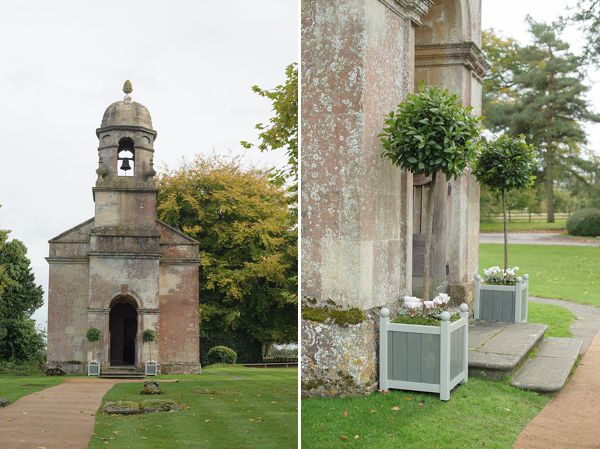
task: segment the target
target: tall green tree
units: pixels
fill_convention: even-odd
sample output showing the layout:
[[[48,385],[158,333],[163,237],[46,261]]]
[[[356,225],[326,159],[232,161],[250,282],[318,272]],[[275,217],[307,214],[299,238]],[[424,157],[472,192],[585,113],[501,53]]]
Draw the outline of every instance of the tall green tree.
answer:
[[[221,157],[214,154],[210,156],[197,155],[194,161],[181,164],[177,169],[168,169],[159,176],[158,215],[160,219],[184,232],[200,242],[200,325],[202,333],[242,328],[267,346],[274,343],[289,343],[297,340],[297,235],[287,222],[288,202],[285,189],[269,182],[267,171],[243,168],[240,159]]]
[[[286,83],[271,89],[263,89],[255,85],[251,89],[261,96],[271,100],[275,114],[267,125],[260,123],[255,126],[260,132],[259,137],[261,142],[256,146],[262,151],[270,151],[282,148],[285,149],[288,161],[285,167],[273,171],[271,175],[271,181],[277,185],[288,184],[289,199],[291,218],[295,225],[297,221],[298,181],[298,72],[297,63],[286,66]],[[243,140],[241,144],[246,148],[250,148],[256,145]]]
[[[42,287],[35,284],[35,279],[30,266],[30,260],[26,257],[27,249],[21,241],[14,239],[5,243],[0,249],[0,266],[4,267],[9,280],[1,293],[0,306],[0,360],[8,360],[23,361],[34,357],[44,346],[44,341],[35,328],[35,323],[31,316],[43,303],[43,292]]]
[[[485,103],[483,113],[488,117],[484,124],[494,131],[504,132],[510,136],[515,138],[523,134],[527,142],[534,145],[537,151],[541,169],[539,176],[546,184],[548,209],[547,222],[554,222],[554,188],[556,177],[569,173],[573,168],[567,163],[580,156],[581,148],[587,141],[585,132],[582,126],[582,122],[600,122],[600,117],[592,112],[585,96],[590,88],[584,83],[585,75],[582,70],[584,59],[569,51],[569,44],[557,37],[564,31],[565,23],[561,21],[554,22],[550,25],[536,22],[530,17],[526,18],[534,44],[524,47],[512,46],[510,54],[511,65],[506,68],[511,77],[511,83],[509,97],[495,96],[495,102]],[[491,53],[495,42],[487,41],[486,54]],[[512,61],[515,57],[519,59],[519,63]]]

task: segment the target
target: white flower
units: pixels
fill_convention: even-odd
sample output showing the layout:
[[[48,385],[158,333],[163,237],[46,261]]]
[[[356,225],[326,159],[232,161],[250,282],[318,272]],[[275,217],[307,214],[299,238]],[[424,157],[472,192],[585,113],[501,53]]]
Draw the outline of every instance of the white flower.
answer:
[[[435,307],[435,302],[433,301],[424,301],[424,304],[427,309],[431,309]]]

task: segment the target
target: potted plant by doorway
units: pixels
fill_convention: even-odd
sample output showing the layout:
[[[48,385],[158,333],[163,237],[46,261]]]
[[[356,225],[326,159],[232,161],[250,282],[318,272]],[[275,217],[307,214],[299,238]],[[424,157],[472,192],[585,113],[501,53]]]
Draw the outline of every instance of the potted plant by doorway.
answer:
[[[101,331],[96,328],[89,328],[86,333],[86,337],[89,342],[92,343],[92,354],[93,360],[88,361],[88,376],[100,376],[100,362],[94,358],[94,343],[100,340],[101,336]]]
[[[148,343],[149,347],[150,355],[150,360],[147,362],[145,362],[145,376],[157,376],[157,362],[152,359],[151,350],[151,343],[155,341],[156,337],[154,330],[150,329],[145,329],[142,335],[143,343]]]
[[[406,297],[403,306],[413,320],[424,315],[436,315],[441,321],[440,327],[417,324],[389,322],[389,310],[385,308],[381,310],[380,335],[380,389],[393,388],[440,393],[441,400],[450,400],[450,391],[456,384],[466,382],[468,377],[468,305],[460,304],[461,318],[451,324],[449,312],[442,310],[450,298],[444,294],[430,302],[430,260],[434,213],[436,182],[439,175],[444,174],[447,181],[462,176],[473,161],[479,149],[480,119],[471,113],[472,107],[463,107],[459,97],[438,86],[426,90],[422,80],[417,94],[408,94],[406,100],[398,105],[398,109],[389,113],[381,137],[383,151],[381,156],[390,159],[392,164],[418,175],[431,176],[424,259],[423,292],[424,304],[419,298]],[[418,312],[424,305],[425,311]]]
[[[485,144],[475,166],[475,174],[479,182],[488,186],[493,190],[501,193],[504,228],[504,266],[503,270],[496,266],[484,270],[484,280],[480,275],[476,275],[474,302],[474,319],[516,322],[527,322],[529,277],[526,273],[522,278],[515,275],[519,267],[508,268],[508,240],[506,202],[505,193],[513,190],[526,189],[532,185],[535,178],[532,174],[534,161],[534,150],[533,145],[527,145],[522,134],[519,139],[502,136]]]

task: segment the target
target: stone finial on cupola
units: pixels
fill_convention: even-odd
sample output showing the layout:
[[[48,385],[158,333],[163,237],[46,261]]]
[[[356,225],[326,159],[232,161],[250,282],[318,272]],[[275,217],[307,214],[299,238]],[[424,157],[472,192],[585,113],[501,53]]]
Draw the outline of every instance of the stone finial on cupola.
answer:
[[[131,97],[130,95],[133,90],[131,81],[130,80],[126,80],[123,87],[123,91],[126,95],[124,99],[125,102],[131,102]]]

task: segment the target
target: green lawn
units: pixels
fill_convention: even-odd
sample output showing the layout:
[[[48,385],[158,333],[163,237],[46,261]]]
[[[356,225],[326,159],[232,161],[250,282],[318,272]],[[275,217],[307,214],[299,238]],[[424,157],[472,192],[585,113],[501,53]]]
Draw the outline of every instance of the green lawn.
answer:
[[[566,220],[558,220],[554,223],[540,222],[518,222],[508,223],[508,232],[530,231],[535,230],[554,230],[558,231],[566,229]],[[480,222],[480,232],[504,232],[504,226],[502,222]]]
[[[505,381],[494,381],[476,378],[470,378],[467,384],[458,387],[446,403],[440,401],[437,395],[393,390],[388,394],[375,393],[368,397],[340,399],[302,399],[302,449],[350,447],[361,448],[446,448],[469,447],[511,448],[519,434],[529,421],[538,414],[551,398],[512,387]]]
[[[297,369],[265,369],[224,366],[206,368],[201,376],[158,376],[160,388],[166,393],[159,398],[171,398],[182,404],[184,411],[127,416],[121,416],[97,414],[94,432],[89,448],[117,447],[121,449],[132,448],[277,448],[296,448],[298,434]],[[133,400],[138,402],[149,397],[139,395],[143,383],[124,383],[115,385],[104,397],[103,401]],[[178,378],[178,383],[160,383],[161,379]],[[205,394],[194,394],[194,390],[201,390]]]
[[[26,372],[20,371],[8,370],[0,372],[0,397],[8,399],[12,405],[17,400],[22,397],[52,386],[58,385],[64,381],[66,377],[45,377],[43,370],[30,371]]]
[[[573,313],[564,307],[548,304],[536,303],[529,300],[528,307],[528,322],[533,323],[540,323],[549,325],[544,337],[552,337],[569,338],[574,336],[570,330],[570,326],[577,318]]]
[[[530,295],[546,298],[561,299],[589,305],[600,306],[600,247],[584,247],[529,245],[514,245],[509,245],[509,267],[517,266],[521,269],[516,273],[521,276],[526,273],[530,275]],[[479,272],[483,277],[483,268],[503,265],[503,244],[479,244]]]

